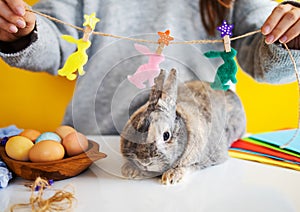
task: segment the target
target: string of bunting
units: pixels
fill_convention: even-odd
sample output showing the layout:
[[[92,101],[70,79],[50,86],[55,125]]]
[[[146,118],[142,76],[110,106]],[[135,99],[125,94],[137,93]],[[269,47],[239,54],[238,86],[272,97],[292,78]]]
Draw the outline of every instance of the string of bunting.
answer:
[[[237,67],[234,58],[238,52],[230,46],[230,42],[236,40],[250,36],[261,32],[260,29],[231,38],[233,25],[228,24],[224,20],[222,25],[217,28],[221,33],[222,39],[208,40],[172,41],[175,39],[169,35],[171,31],[167,30],[164,32],[157,32],[160,37],[157,41],[133,38],[101,32],[93,31],[95,27],[96,23],[100,21],[100,19],[96,18],[94,12],[90,16],[86,15],[84,16],[85,20],[84,24],[85,28],[79,27],[42,13],[26,7],[26,11],[39,15],[56,22],[73,28],[80,31],[84,32],[83,38],[79,39],[76,39],[68,35],[64,35],[61,37],[69,42],[77,44],[77,51],[70,55],[63,68],[57,71],[60,76],[65,76],[70,80],[74,80],[77,76],[74,72],[78,71],[79,75],[84,75],[83,66],[88,60],[88,57],[85,51],[91,44],[88,37],[92,34],[97,35],[132,41],[139,43],[145,43],[158,44],[158,47],[155,53],[151,52],[147,47],[135,44],[135,48],[140,52],[148,56],[149,56],[149,63],[141,65],[133,76],[128,76],[128,80],[137,87],[141,89],[145,87],[144,83],[148,81],[150,86],[152,86],[154,82],[154,78],[158,75],[160,69],[158,64],[163,61],[164,57],[162,53],[164,47],[170,44],[202,44],[223,43],[225,51],[211,51],[204,54],[206,57],[211,58],[221,57],[225,63],[218,68],[215,79],[211,86],[213,89],[226,90],[229,88],[228,82],[236,83],[237,81],[235,77],[237,71]],[[293,64],[298,86],[298,124],[294,136],[285,144],[280,147],[285,149],[297,136],[300,126],[300,78],[297,69],[296,63],[287,45],[283,43],[283,45],[288,52],[290,58]],[[143,76],[143,79],[134,76],[141,76],[141,73],[148,74],[147,76]],[[149,70],[154,71],[150,74]]]
[[[142,39],[132,38],[124,36],[117,35],[106,33],[93,31],[91,34],[109,37],[120,39],[122,39],[136,42],[143,43],[159,44],[159,42],[157,41]],[[73,28],[79,31],[80,31],[84,32],[84,28],[76,26],[58,19],[40,12],[28,8],[25,10],[33,13],[39,15],[56,22]],[[169,42],[169,44],[200,44],[219,43],[223,43],[223,39],[218,39],[214,40],[199,40],[181,41],[177,41]],[[253,35],[261,32],[260,28],[257,30],[253,31],[242,35],[230,38],[231,41],[236,40]]]

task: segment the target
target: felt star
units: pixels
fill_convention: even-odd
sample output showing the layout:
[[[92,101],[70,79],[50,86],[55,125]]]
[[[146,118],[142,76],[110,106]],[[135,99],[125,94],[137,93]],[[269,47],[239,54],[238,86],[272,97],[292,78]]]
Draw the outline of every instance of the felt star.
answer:
[[[232,24],[227,24],[226,20],[224,20],[221,26],[217,27],[217,30],[221,32],[221,36],[222,38],[227,35],[232,36],[232,32],[233,26]]]
[[[96,23],[100,21],[100,19],[96,18],[95,13],[95,12],[90,15],[86,15],[85,13],[84,17],[85,21],[83,24],[83,26],[88,26],[92,28],[93,30],[95,27]]]
[[[169,37],[170,31],[171,30],[167,30],[164,32],[158,32],[158,34],[160,37],[158,41],[158,43],[162,43],[168,46],[169,42],[170,41],[174,40],[174,38],[170,36]]]

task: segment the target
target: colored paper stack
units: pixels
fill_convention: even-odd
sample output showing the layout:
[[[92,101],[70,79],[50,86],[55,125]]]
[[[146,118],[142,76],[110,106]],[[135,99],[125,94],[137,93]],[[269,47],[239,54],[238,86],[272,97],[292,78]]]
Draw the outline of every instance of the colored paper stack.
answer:
[[[248,160],[259,162],[263,163],[292,169],[300,171],[300,131],[288,146],[284,148],[279,148],[283,145],[289,141],[295,134],[297,132],[295,128],[291,130],[283,130],[258,134],[254,134],[248,137],[239,140],[233,143],[229,150],[229,155],[232,157]]]

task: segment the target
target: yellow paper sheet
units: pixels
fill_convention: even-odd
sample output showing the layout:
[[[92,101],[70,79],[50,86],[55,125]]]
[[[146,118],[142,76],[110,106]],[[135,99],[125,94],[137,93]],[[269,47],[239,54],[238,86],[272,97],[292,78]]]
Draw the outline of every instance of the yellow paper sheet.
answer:
[[[266,164],[283,167],[286,168],[294,169],[295,170],[300,171],[300,166],[295,164],[287,163],[288,162],[279,161],[272,159],[260,156],[247,153],[235,151],[234,150],[230,150],[228,151],[230,156],[236,158],[248,160],[260,162]]]

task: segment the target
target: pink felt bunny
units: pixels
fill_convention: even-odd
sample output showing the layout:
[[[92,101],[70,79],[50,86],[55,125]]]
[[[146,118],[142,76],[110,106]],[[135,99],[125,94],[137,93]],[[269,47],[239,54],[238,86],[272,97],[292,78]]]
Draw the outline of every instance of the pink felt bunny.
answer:
[[[145,88],[146,86],[144,83],[148,81],[149,82],[149,86],[153,86],[154,84],[154,78],[158,76],[160,72],[160,69],[159,64],[164,61],[165,57],[162,55],[150,52],[149,48],[143,45],[138,44],[134,44],[136,50],[149,57],[148,63],[146,64],[141,65],[133,75],[128,75],[128,80],[138,88],[141,89]]]

